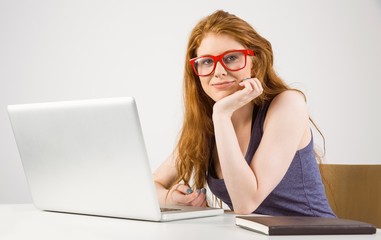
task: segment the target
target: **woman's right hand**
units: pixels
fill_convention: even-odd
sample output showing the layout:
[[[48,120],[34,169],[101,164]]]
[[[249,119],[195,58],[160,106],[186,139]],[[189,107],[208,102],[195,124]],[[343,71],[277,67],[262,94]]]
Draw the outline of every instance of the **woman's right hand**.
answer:
[[[206,189],[204,188],[193,191],[189,186],[182,184],[176,184],[169,190],[168,195],[166,200],[166,204],[171,205],[185,205],[192,206],[205,207],[206,205]]]

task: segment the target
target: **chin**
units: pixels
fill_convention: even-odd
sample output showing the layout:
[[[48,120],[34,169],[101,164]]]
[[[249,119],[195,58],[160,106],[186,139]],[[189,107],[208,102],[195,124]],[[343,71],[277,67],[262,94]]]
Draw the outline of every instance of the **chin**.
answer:
[[[232,94],[232,92],[228,92],[226,93],[212,94],[214,95],[210,97],[216,102]]]

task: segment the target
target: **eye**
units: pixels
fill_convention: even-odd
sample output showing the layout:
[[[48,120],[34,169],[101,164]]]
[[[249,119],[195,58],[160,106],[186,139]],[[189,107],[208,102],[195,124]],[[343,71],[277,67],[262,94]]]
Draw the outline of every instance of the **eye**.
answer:
[[[209,65],[213,65],[213,59],[211,58],[200,58],[198,62],[199,65],[207,66]]]
[[[224,57],[223,60],[225,63],[230,63],[238,60],[239,58],[238,54],[232,53],[234,54],[229,54]]]

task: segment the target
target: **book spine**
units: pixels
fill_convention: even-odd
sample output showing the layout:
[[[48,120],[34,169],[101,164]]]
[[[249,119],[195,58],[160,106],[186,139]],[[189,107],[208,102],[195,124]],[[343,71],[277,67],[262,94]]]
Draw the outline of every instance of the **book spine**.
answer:
[[[347,234],[372,234],[376,233],[376,229],[367,227],[345,228],[341,229],[335,228],[331,228],[328,226],[324,228],[321,227],[317,228],[294,228],[286,227],[288,228],[278,227],[270,227],[269,230],[269,235],[326,235]]]

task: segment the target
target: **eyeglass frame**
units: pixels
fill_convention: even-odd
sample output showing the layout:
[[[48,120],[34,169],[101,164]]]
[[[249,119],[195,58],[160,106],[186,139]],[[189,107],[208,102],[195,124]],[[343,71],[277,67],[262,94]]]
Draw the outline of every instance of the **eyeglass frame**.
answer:
[[[212,74],[215,70],[217,65],[217,62],[220,62],[223,67],[229,71],[238,71],[246,67],[247,61],[247,56],[255,56],[255,54],[254,50],[246,49],[242,49],[238,50],[230,50],[225,52],[221,54],[216,56],[210,55],[206,55],[198,57],[193,58],[189,60],[190,63],[193,69],[195,74],[198,76],[208,76]],[[245,58],[245,62],[244,66],[238,69],[233,70],[226,66],[223,60],[223,56],[233,52],[240,52],[244,54]],[[198,74],[195,64],[196,60],[201,59],[199,58],[204,58],[206,57],[213,58],[214,64],[212,71],[208,74]]]

